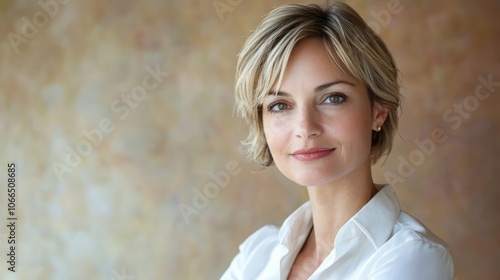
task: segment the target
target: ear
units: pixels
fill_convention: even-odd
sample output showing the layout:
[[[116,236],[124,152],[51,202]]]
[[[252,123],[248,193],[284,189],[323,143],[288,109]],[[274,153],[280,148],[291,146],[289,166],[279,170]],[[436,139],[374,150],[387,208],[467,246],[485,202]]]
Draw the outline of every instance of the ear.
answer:
[[[383,126],[384,123],[388,115],[389,110],[378,102],[374,102],[373,109],[373,117],[372,130],[378,131],[378,128]]]

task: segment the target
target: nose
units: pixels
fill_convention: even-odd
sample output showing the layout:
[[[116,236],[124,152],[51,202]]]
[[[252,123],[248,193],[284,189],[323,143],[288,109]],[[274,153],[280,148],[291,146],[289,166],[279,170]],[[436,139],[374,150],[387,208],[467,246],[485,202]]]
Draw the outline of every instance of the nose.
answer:
[[[307,139],[318,136],[322,133],[322,128],[320,122],[320,117],[321,117],[319,112],[313,108],[302,108],[301,110],[297,110],[297,118],[295,123],[296,127],[296,134],[295,132],[297,138]]]

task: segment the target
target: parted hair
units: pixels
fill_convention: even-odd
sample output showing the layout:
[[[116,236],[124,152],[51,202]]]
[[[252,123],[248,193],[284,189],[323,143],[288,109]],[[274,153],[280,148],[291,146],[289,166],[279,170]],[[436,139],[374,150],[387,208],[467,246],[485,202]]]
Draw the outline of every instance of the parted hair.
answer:
[[[268,14],[246,41],[238,57],[235,88],[236,110],[245,121],[249,130],[247,138],[242,142],[251,160],[260,165],[269,166],[274,162],[265,138],[262,119],[262,106],[264,98],[276,86],[278,91],[290,55],[297,42],[307,38],[316,38],[322,40],[331,59],[343,72],[353,77],[367,86],[370,101],[372,105],[376,102],[388,109],[388,115],[380,131],[372,131],[371,154],[372,165],[384,155],[390,153],[394,136],[398,123],[400,104],[400,86],[397,69],[391,54],[383,41],[366,23],[354,9],[344,3],[337,2],[323,6],[315,4],[290,4],[278,7]]]

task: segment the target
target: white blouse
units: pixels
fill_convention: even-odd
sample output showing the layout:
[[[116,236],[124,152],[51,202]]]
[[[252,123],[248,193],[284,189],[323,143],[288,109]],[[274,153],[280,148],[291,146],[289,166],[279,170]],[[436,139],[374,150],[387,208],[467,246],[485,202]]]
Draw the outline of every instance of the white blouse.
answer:
[[[398,280],[453,280],[454,267],[451,255],[445,243],[426,228],[421,222],[402,211],[392,187],[388,185],[383,187],[367,204],[340,229],[334,242],[334,249],[308,279],[321,279]],[[274,226],[264,226],[246,239],[240,246],[240,251],[220,279],[247,279],[251,280],[262,279],[286,279],[293,263],[312,227],[312,215],[309,201],[308,201],[287,218],[280,229]]]

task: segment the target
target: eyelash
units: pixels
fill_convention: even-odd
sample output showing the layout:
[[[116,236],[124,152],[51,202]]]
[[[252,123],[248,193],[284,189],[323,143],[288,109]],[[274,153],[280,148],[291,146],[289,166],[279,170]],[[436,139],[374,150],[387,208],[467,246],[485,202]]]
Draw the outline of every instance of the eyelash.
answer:
[[[323,103],[329,99],[330,98],[334,97],[338,97],[342,99],[341,101],[334,103],[325,103],[328,104],[333,104],[336,106],[341,104],[345,102],[348,98],[345,94],[339,93],[334,93],[327,96],[322,103]],[[273,110],[272,108],[277,105],[282,104],[289,106],[289,105],[284,102],[280,101],[277,101],[272,103],[267,106],[267,110],[272,113],[279,113],[284,111],[287,109],[281,110]]]
[[[273,110],[272,108],[277,105],[282,104],[289,106],[289,105],[281,101],[277,101],[275,102],[274,102],[268,105],[267,110],[272,113],[278,113],[283,111],[285,110]]]
[[[338,105],[343,103],[348,99],[346,95],[341,93],[335,93],[328,95],[325,99],[325,101],[330,98],[333,97],[340,97],[342,100],[340,102],[334,103],[329,103],[332,104]]]

